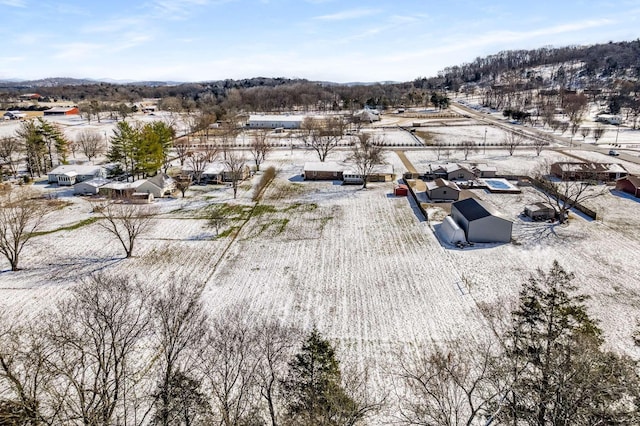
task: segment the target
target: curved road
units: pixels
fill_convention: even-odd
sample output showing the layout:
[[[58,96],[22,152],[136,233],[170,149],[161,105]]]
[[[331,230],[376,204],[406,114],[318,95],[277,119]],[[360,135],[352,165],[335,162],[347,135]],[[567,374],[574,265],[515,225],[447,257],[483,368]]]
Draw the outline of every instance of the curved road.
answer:
[[[547,137],[551,136],[556,142],[566,146],[558,148],[549,148],[551,149],[563,152],[574,149],[597,152],[607,155],[610,149],[589,143],[583,143],[578,140],[572,140],[568,138],[554,135],[531,127],[511,124],[498,119],[488,114],[484,114],[456,102],[451,104],[450,108],[460,114],[470,116],[489,125],[499,127],[505,130],[522,134],[528,137]],[[637,164],[640,164],[640,158],[639,156],[621,152],[616,158]]]

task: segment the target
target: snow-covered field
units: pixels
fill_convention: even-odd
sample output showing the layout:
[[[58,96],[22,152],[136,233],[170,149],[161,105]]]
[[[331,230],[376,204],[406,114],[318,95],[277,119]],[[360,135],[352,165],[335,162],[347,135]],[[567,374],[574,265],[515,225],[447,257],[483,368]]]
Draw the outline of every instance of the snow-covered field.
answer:
[[[640,316],[640,214],[640,200],[611,190],[586,204],[603,215],[597,222],[573,213],[568,225],[558,226],[523,221],[518,215],[526,204],[541,200],[535,188],[524,187],[522,194],[494,194],[474,189],[476,196],[493,205],[515,222],[513,244],[477,244],[474,248],[457,249],[441,244],[433,231],[433,225],[422,218],[410,198],[392,196],[394,183],[372,183],[367,190],[328,182],[306,182],[299,180],[304,162],[317,159],[311,151],[295,149],[274,152],[263,167],[276,166],[279,174],[264,194],[261,204],[268,206],[244,221],[233,221],[239,228],[238,236],[217,238],[202,216],[207,204],[223,202],[251,205],[251,184],[242,184],[237,202],[233,200],[231,190],[224,187],[195,187],[183,198],[163,200],[154,203],[159,212],[152,231],[140,240],[132,259],[124,259],[119,244],[96,223],[69,230],[61,230],[34,238],[24,251],[19,272],[10,272],[4,259],[0,265],[0,309],[16,318],[29,317],[58,301],[69,287],[91,273],[106,272],[129,275],[161,286],[179,276],[206,283],[202,298],[213,316],[229,305],[244,301],[253,316],[274,318],[308,328],[314,325],[337,344],[342,358],[371,365],[375,388],[384,393],[400,351],[412,351],[455,336],[473,336],[487,332],[477,306],[479,302],[499,303],[516,298],[520,284],[537,268],[548,269],[555,258],[567,269],[574,272],[581,292],[590,295],[589,312],[600,321],[608,346],[640,358],[630,337]],[[531,149],[509,156],[505,149],[474,152],[468,160],[496,165],[501,175],[530,173],[541,162],[571,159],[557,151],[546,151],[538,158]],[[91,202],[61,190],[59,196],[72,204],[49,215],[45,221],[45,230],[56,230],[92,217]],[[419,171],[437,159],[434,150],[406,150],[406,156]],[[387,151],[387,159],[400,177],[405,169],[395,152]],[[329,160],[345,158],[347,151],[334,152]],[[461,153],[451,152],[450,161],[462,161]],[[41,184],[36,186],[44,191],[58,191]],[[629,163],[629,170],[638,171],[638,166]]]

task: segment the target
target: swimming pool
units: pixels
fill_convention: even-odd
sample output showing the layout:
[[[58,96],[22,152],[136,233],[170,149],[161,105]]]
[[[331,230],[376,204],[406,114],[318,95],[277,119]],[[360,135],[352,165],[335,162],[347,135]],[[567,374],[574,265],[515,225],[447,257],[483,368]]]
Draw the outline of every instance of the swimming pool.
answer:
[[[492,179],[482,179],[482,181],[487,187],[490,192],[503,193],[521,193],[520,189],[515,186],[509,182],[505,179],[499,178]]]
[[[500,189],[513,189],[512,185],[505,181],[494,179],[485,179],[485,183],[491,188]]]

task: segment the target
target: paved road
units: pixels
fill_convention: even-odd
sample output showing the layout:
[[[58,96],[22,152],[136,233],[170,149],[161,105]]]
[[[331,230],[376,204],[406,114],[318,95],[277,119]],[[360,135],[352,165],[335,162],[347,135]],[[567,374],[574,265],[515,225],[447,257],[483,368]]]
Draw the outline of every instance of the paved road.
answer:
[[[526,135],[528,137],[547,137],[551,136],[554,141],[564,146],[547,148],[570,154],[572,149],[596,152],[607,155],[609,151],[609,147],[603,147],[589,143],[583,143],[578,140],[573,140],[570,138],[554,135],[531,127],[519,125],[515,125],[496,118],[489,114],[482,113],[458,103],[452,103],[451,109],[460,114],[470,116],[489,125],[499,127],[505,130],[515,132]],[[640,164],[640,155],[620,152],[616,158],[637,164]]]

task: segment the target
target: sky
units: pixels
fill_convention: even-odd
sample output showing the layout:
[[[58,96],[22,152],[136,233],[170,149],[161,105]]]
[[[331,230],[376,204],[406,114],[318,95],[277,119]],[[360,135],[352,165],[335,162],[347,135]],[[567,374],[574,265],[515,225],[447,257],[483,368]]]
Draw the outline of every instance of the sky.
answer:
[[[153,80],[186,82],[259,77],[280,77],[339,82],[410,81],[416,78],[434,76],[446,67],[458,65],[505,50],[530,49],[634,40],[640,37],[640,0],[539,0],[535,1],[407,0],[382,1],[377,0],[95,0],[0,0],[0,79],[35,79],[51,77],[66,77],[138,81]]]

